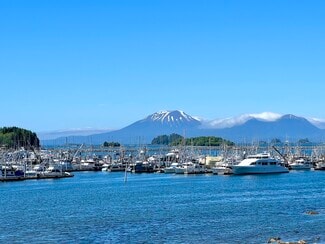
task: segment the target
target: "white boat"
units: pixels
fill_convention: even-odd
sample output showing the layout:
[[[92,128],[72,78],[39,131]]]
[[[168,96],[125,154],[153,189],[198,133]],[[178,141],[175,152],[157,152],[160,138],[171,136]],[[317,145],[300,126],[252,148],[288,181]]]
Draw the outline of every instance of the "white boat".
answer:
[[[232,167],[233,165],[237,165],[239,161],[237,161],[237,158],[228,158],[224,160],[226,161],[216,162],[214,167],[211,168],[213,174],[220,175],[227,175],[232,174]]]
[[[49,177],[59,177],[64,175],[64,171],[63,173],[62,168],[57,165],[52,165],[50,166],[45,170],[39,174],[40,176],[44,178]]]
[[[114,172],[118,172],[125,171],[125,169],[126,165],[121,163],[113,163],[108,167],[107,171]]]
[[[262,154],[249,155],[248,157],[243,160],[237,165],[232,166],[232,170],[233,174],[237,175],[244,174],[259,174],[280,173],[288,173],[289,171],[280,161],[276,159],[271,157],[269,153],[260,153]]]
[[[322,160],[322,161],[317,162],[315,168],[315,170],[325,170],[325,161]]]
[[[110,165],[106,163],[104,164],[103,165],[101,171],[109,171],[109,167]]]
[[[205,173],[205,168],[204,166],[197,163],[190,162],[186,162],[182,164],[182,165],[175,168],[175,173],[178,174],[200,174]]]
[[[292,170],[310,170],[312,167],[312,163],[309,161],[303,158],[297,158],[299,159],[295,159],[293,162],[289,163],[289,168]]]
[[[218,175],[223,175],[232,174],[232,170],[231,166],[226,163],[221,163],[223,164],[217,164],[213,167],[211,169],[213,174]]]
[[[176,162],[173,162],[169,167],[165,167],[164,169],[164,173],[175,173],[176,170],[175,169],[180,166],[180,164]]]

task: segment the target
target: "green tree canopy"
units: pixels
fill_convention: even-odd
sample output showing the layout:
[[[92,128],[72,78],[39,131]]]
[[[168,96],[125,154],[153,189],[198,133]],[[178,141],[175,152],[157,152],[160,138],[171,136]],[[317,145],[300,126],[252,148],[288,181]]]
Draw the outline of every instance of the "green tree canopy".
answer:
[[[185,138],[177,134],[172,134],[168,136],[166,135],[162,135],[157,137],[152,140],[151,144],[166,145],[170,145],[174,146],[181,145],[205,146],[219,146],[223,144],[230,146],[232,146],[235,144],[232,142],[219,137],[209,136],[205,136],[189,138],[185,139]]]
[[[160,145],[170,145],[175,141],[182,140],[183,138],[183,137],[175,133],[172,134],[168,136],[169,135],[163,135],[156,137],[152,140],[151,144]]]
[[[17,149],[18,148],[23,147],[27,149],[35,148],[39,148],[40,144],[40,142],[36,134],[37,133],[32,132],[28,130],[16,127],[2,127],[4,128],[0,128],[0,146],[8,148],[13,148]]]
[[[310,142],[308,138],[303,138],[305,139],[300,139],[298,142],[298,144],[309,144]]]
[[[103,144],[103,147],[120,147],[120,143],[116,142],[109,142],[105,141]]]

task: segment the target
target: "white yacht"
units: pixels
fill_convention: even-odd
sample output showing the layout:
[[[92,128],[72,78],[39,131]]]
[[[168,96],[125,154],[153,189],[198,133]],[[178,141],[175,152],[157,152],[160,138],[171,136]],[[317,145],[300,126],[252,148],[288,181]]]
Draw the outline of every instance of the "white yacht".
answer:
[[[262,153],[260,154],[250,155],[246,158],[243,160],[237,165],[232,166],[232,170],[233,174],[239,175],[240,174],[258,174],[279,173],[288,173],[289,171],[281,162],[276,159],[271,157],[269,153]]]

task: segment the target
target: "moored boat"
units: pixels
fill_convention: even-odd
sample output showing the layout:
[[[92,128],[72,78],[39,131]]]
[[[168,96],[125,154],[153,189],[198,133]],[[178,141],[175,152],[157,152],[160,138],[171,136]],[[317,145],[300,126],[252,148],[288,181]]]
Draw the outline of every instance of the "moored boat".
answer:
[[[313,169],[318,170],[325,170],[325,161],[319,161],[318,163],[317,161],[315,168]]]
[[[312,163],[308,160],[304,158],[297,158],[299,159],[295,159],[294,161],[289,163],[289,169],[294,170],[310,170],[312,167]]]
[[[17,169],[14,168],[10,166],[2,166],[0,169],[0,180],[12,180],[23,179],[24,177],[24,171]]]
[[[271,157],[269,153],[263,153],[259,154],[251,155],[244,159],[237,165],[232,166],[232,170],[233,174],[237,175],[250,174],[260,174],[281,173],[287,173],[290,171],[283,164],[283,163],[276,159],[272,157]]]
[[[163,170],[163,172],[167,174],[174,173],[176,172],[176,167],[179,167],[180,165],[179,163],[176,162],[172,163],[169,167],[165,167]]]

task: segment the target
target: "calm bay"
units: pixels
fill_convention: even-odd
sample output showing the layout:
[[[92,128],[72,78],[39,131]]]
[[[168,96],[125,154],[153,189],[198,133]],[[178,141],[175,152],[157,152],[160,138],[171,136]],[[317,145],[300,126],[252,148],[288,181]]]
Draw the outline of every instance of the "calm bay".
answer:
[[[325,243],[325,171],[292,171],[286,174],[234,176],[198,175],[178,175],[157,173],[153,174],[128,174],[127,182],[124,182],[124,173],[115,172],[76,172],[74,177],[54,180],[35,180],[0,183],[1,198],[0,243],[23,243],[27,242],[40,243],[159,243],[266,243],[270,237],[279,237],[283,240],[290,241],[305,240],[309,243]],[[308,211],[316,211],[314,215],[307,214]]]

